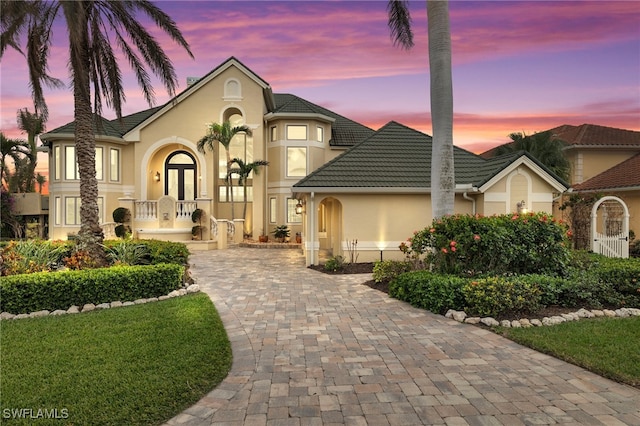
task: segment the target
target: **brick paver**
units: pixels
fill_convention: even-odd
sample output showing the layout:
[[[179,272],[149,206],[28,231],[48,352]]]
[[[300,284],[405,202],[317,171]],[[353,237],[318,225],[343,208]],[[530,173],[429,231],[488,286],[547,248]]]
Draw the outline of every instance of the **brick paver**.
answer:
[[[327,275],[304,267],[304,259],[297,250],[231,248],[227,250],[196,252],[190,258],[192,275],[203,291],[210,296],[220,314],[232,344],[233,366],[227,378],[196,404],[169,421],[165,425],[414,425],[544,425],[549,424],[640,425],[640,390],[608,380],[572,365],[521,346],[479,327],[459,323],[410,306],[362,284],[371,275]]]

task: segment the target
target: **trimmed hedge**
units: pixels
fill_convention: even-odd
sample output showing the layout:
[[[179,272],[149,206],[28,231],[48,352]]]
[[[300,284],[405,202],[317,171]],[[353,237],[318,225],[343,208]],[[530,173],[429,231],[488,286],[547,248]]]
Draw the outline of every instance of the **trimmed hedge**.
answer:
[[[452,275],[444,275],[434,273],[424,270],[405,273],[392,280],[389,285],[389,294],[390,296],[407,302],[416,307],[422,308],[438,314],[444,314],[449,309],[460,310],[464,308],[464,297],[462,291],[462,287],[470,280]]]
[[[183,283],[184,267],[176,264],[160,264],[156,265],[132,266],[116,266],[108,268],[81,270],[73,270],[50,273],[46,272],[0,277],[0,311],[17,314],[46,310],[51,311],[61,309],[65,310],[74,305],[79,306],[89,303],[97,304],[115,301],[131,301],[142,298],[159,297],[181,287]]]

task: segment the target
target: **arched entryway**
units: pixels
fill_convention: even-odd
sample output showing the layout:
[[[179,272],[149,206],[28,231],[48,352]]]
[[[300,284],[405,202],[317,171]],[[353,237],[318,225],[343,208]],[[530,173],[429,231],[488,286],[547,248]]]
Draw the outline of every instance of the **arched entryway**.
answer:
[[[327,197],[319,203],[317,211],[316,227],[319,246],[319,252],[321,260],[339,255],[343,255],[342,242],[343,229],[342,206],[341,202],[337,199],[332,197]]]
[[[614,257],[629,258],[629,213],[628,208],[622,199],[614,196],[605,196],[597,201],[592,208],[591,219],[591,247],[593,252],[604,255],[608,257]]]

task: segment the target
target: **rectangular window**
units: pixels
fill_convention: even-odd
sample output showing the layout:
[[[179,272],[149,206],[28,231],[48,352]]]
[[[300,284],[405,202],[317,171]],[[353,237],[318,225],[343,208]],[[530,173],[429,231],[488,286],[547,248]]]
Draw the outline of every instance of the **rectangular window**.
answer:
[[[317,141],[319,142],[323,142],[324,138],[323,133],[324,135],[324,128],[320,126],[318,126],[317,129]]]
[[[75,180],[79,179],[78,166],[76,161],[75,150],[75,146],[65,146],[65,179],[70,180]]]
[[[62,206],[61,197],[55,197],[54,202],[54,219],[55,225],[61,225],[62,215]]]
[[[276,223],[277,219],[277,204],[276,199],[277,198],[274,197],[270,198],[269,223]]]
[[[80,197],[65,197],[65,225],[80,225]]]
[[[110,157],[109,161],[110,169],[110,181],[115,182],[120,181],[120,150],[112,148],[110,150]]]
[[[276,126],[272,126],[270,129],[270,141],[276,141],[277,139],[277,128]]]
[[[104,178],[103,167],[104,162],[103,153],[103,147],[96,147],[95,154],[95,159],[96,179],[99,180],[103,180]]]
[[[244,202],[244,188],[240,186],[235,185],[231,188],[233,191],[233,199],[234,203],[239,202]],[[227,195],[228,191],[226,186],[222,185],[219,188],[219,202],[231,202],[231,197]],[[247,187],[247,201],[252,203],[253,188],[251,187]]]
[[[287,147],[287,177],[303,177],[307,175],[306,158],[306,147]]]
[[[55,146],[54,149],[53,153],[54,161],[54,180],[60,180],[61,178],[61,170],[62,164],[61,151],[61,147],[59,146]]]
[[[287,125],[286,130],[287,128],[287,140],[307,140],[307,125]]]
[[[296,206],[299,200],[291,198],[287,198],[287,223],[301,223],[302,221],[302,215],[296,213]]]

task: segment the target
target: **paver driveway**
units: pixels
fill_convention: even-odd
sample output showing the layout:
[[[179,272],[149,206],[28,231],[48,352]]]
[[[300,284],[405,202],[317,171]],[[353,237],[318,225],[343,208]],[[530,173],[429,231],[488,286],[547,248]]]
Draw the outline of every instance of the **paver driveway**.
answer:
[[[221,316],[232,344],[234,360],[231,372],[223,382],[195,405],[169,421],[166,425],[420,425],[530,425],[553,424],[596,425],[640,425],[640,390],[613,382],[574,366],[521,346],[481,328],[456,322],[412,307],[362,284],[370,275],[328,275],[305,268],[303,259],[298,250],[232,248],[227,250],[200,252],[191,256],[192,274],[203,291],[210,295]]]

